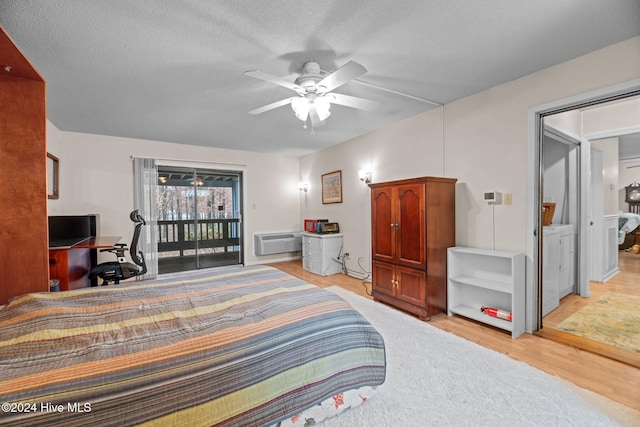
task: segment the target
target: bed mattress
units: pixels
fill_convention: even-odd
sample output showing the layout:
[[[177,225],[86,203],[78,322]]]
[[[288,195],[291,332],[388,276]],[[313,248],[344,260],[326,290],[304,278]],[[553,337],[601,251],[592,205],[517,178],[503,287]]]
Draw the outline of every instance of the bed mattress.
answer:
[[[338,393],[365,386],[377,386],[385,381],[385,351],[382,337],[360,314],[338,296],[267,266],[236,266],[161,276],[152,281],[55,293],[27,294],[14,299],[0,311],[0,402],[4,402],[0,416],[0,424],[61,426],[198,425],[269,425],[285,419]]]

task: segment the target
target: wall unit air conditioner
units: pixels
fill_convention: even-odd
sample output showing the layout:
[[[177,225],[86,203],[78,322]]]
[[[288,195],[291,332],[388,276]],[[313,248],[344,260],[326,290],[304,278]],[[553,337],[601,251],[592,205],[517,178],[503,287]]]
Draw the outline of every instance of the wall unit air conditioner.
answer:
[[[300,232],[283,232],[279,233],[254,233],[254,253],[258,256],[294,252],[302,250],[302,237]]]

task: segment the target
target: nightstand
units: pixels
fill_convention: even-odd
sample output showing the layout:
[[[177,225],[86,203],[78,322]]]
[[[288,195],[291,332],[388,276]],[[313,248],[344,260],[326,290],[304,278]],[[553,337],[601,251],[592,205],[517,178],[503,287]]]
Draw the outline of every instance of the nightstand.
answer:
[[[308,271],[320,275],[325,276],[335,274],[342,272],[342,264],[338,259],[342,246],[342,234],[323,234],[303,232],[302,237],[303,268]]]

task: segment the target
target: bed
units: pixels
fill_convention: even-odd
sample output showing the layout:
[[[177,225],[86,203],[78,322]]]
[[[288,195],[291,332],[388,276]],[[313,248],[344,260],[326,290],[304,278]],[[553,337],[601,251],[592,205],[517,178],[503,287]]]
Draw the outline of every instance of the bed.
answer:
[[[334,412],[348,401],[355,405],[375,394],[376,387],[384,382],[386,373],[385,349],[382,337],[360,314],[338,296],[267,266],[235,266],[162,276],[152,281],[55,293],[33,293],[14,298],[0,312],[0,424],[38,426],[216,425],[225,426],[292,425],[323,421],[309,418],[302,410],[319,414],[322,407],[330,407]]]
[[[619,250],[625,250],[631,247],[635,244],[636,238],[635,236],[640,226],[640,215],[633,213],[620,213],[619,220],[619,227],[618,236]]]

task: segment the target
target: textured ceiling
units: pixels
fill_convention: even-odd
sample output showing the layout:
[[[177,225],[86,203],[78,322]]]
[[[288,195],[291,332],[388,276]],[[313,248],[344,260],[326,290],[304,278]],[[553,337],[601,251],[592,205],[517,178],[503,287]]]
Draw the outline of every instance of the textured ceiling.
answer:
[[[375,88],[379,87],[444,104],[640,34],[640,2],[636,0],[467,0],[329,0],[325,1],[189,0],[1,0],[0,23],[47,81],[48,117],[61,130],[300,156],[330,146],[433,108],[434,104]],[[245,76],[243,71],[255,69],[293,81],[305,61],[318,61],[324,70],[331,71],[352,59],[369,69],[359,80],[340,87],[337,92],[380,101],[379,111],[365,112],[335,105],[325,126],[310,133],[287,106],[255,116],[247,111],[296,94],[290,90]]]

